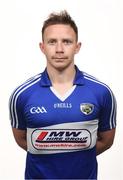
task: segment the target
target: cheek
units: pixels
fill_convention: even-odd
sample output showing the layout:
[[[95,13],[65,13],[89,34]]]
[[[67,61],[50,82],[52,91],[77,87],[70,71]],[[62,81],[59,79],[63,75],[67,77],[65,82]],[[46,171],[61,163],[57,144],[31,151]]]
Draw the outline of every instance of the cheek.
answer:
[[[52,53],[52,52],[51,48],[44,48],[44,53],[46,56],[50,56]]]
[[[53,46],[51,47],[46,47],[45,51],[47,54],[51,54],[55,51],[55,47]]]
[[[72,48],[68,50],[68,52],[72,57],[76,52],[75,48]]]

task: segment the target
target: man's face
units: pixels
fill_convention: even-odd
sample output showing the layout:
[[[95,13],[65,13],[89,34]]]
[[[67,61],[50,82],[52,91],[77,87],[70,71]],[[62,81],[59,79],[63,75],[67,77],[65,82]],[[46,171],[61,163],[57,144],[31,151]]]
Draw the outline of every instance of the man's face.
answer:
[[[81,45],[82,44],[78,43],[77,44],[76,35],[74,31],[69,25],[58,24],[56,25],[51,25],[46,28],[44,32],[43,38],[43,42],[39,44],[42,51],[45,55],[47,60],[47,66],[51,67],[52,66],[53,68],[61,70],[67,67],[71,64],[74,64],[74,56],[79,50]]]

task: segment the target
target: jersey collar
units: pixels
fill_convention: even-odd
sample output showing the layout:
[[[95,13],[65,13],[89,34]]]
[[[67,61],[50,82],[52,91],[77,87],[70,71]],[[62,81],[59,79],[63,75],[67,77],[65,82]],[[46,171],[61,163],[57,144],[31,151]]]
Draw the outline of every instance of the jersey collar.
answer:
[[[79,70],[77,66],[75,64],[76,73],[73,83],[73,85],[84,85],[84,82],[83,73]],[[52,86],[52,84],[47,72],[47,69],[45,69],[41,76],[41,78],[40,82],[41,86],[48,87]]]

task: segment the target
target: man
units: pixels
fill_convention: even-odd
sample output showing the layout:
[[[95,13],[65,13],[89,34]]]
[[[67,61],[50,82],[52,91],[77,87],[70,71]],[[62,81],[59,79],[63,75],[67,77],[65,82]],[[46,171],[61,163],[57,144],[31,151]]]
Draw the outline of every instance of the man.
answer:
[[[78,30],[75,23],[66,11],[63,11],[57,14],[50,14],[49,18],[44,23],[42,30],[42,41],[39,45],[41,50],[44,54],[46,56],[47,64],[46,68],[44,72],[30,79],[16,89],[13,93],[10,99],[10,112],[12,128],[15,139],[18,145],[22,148],[27,151],[27,155],[25,175],[25,179],[97,179],[97,164],[96,155],[98,155],[110,148],[113,143],[115,133],[116,121],[116,104],[114,96],[112,92],[108,86],[85,73],[80,71],[74,63],[74,55],[79,52],[81,45],[78,41]]]

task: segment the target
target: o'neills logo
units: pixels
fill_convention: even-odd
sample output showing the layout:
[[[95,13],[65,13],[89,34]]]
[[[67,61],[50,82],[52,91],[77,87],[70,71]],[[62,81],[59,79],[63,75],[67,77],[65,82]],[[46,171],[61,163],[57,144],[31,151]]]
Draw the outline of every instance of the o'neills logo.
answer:
[[[57,129],[37,129],[33,131],[31,137],[31,141],[34,148],[38,150],[66,150],[71,149],[75,150],[88,148],[91,144],[91,133],[86,129],[65,129],[61,130]]]

